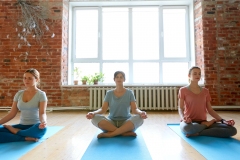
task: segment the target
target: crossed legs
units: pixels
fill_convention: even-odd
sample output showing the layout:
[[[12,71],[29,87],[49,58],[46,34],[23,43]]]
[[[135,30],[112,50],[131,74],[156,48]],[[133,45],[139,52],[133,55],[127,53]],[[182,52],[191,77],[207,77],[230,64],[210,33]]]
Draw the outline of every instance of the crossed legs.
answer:
[[[127,136],[136,136],[136,133],[131,130],[134,130],[134,124],[130,121],[128,121],[122,125],[122,126],[118,128],[108,121],[107,120],[103,120],[99,122],[98,127],[103,130],[106,130],[107,132],[100,133],[97,137],[100,138],[106,137],[110,138],[108,137],[113,137],[118,135]]]
[[[143,119],[138,115],[133,115],[132,117],[125,121],[118,121],[119,123],[117,124],[111,120],[106,118],[105,116],[97,114],[97,116],[96,114],[92,120],[92,123],[97,127],[104,131],[104,132],[99,134],[97,137],[99,138],[108,137],[112,137],[120,135],[123,136],[137,136],[137,134],[133,131],[135,130],[140,126],[143,124]]]
[[[198,136],[208,136],[225,138],[230,137],[236,135],[237,131],[235,127],[226,125],[227,124],[216,123],[214,119],[210,121],[205,121],[200,124],[198,123],[192,123],[186,124],[188,123],[182,122],[180,124],[180,128],[182,132],[187,136],[185,137]]]
[[[15,128],[10,125],[2,125],[7,129],[13,134],[17,134],[21,129]],[[25,140],[28,141],[33,141],[37,142],[39,140],[37,138],[29,137],[25,137]]]

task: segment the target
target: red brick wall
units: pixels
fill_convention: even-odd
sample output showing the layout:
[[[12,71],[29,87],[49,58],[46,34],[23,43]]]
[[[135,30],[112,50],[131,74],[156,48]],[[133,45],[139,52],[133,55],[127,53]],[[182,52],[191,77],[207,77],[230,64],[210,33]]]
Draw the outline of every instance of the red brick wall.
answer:
[[[25,70],[29,68],[36,68],[40,72],[41,78],[41,84],[40,89],[46,91],[48,96],[49,101],[49,105],[54,106],[61,105],[61,66],[62,44],[62,2],[42,2],[41,0],[42,5],[49,7],[49,13],[48,17],[54,17],[46,19],[51,32],[47,32],[43,38],[43,49],[42,45],[38,45],[35,40],[30,37],[28,38],[31,45],[31,47],[22,46],[21,48],[17,48],[20,42],[17,36],[16,27],[17,22],[20,11],[17,6],[13,5],[18,1],[14,0],[8,0],[6,1],[1,1],[0,4],[0,33],[0,74],[0,106],[11,106],[13,97],[18,90],[24,87],[22,81],[22,77]],[[56,37],[51,38],[52,33],[54,33]],[[28,52],[28,56],[24,56],[26,52]]]
[[[89,93],[87,89],[83,87],[62,87],[62,84],[67,84],[68,42],[68,0],[41,0],[40,4],[46,6],[49,10],[47,22],[50,24],[50,30],[55,33],[55,38],[51,38],[52,33],[46,33],[44,37],[44,47],[42,48],[31,38],[31,48],[23,46],[20,50],[17,46],[19,42],[17,38],[16,27],[18,9],[14,6],[17,0],[1,0],[0,5],[0,85],[0,106],[11,106],[13,97],[18,90],[24,87],[22,81],[22,76],[24,71],[31,67],[38,69],[41,75],[41,84],[40,88],[46,92],[49,100],[48,106],[88,106]],[[203,70],[206,88],[209,88],[213,101],[213,105],[240,105],[240,76],[239,72],[240,68],[239,63],[240,33],[240,2],[216,1],[205,0],[203,1],[195,1],[195,14],[196,62]],[[28,51],[28,56],[19,56],[24,54]]]
[[[204,0],[199,0],[195,2],[195,20],[196,42],[196,48],[197,64],[203,69],[204,73],[204,78],[206,87],[210,90],[210,92],[212,99],[212,104],[221,106],[228,105],[240,105],[240,15],[240,1],[230,1],[222,0],[224,1]]]

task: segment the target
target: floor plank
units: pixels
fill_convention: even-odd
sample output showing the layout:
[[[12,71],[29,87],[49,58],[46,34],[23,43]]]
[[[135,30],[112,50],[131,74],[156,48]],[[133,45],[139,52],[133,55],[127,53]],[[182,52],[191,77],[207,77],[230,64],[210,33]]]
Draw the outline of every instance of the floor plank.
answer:
[[[20,159],[21,160],[80,160],[82,156],[87,148],[89,144],[97,132],[97,128],[92,125],[90,120],[85,118],[87,111],[55,111],[47,113],[48,117],[48,126],[64,126],[64,128],[53,136],[48,139],[35,148]],[[183,140],[166,125],[169,123],[179,123],[179,116],[177,111],[154,111],[148,112],[148,117],[140,128],[146,144],[153,159],[154,160],[169,160],[167,159],[176,160],[203,160],[206,159],[187,143]],[[223,118],[228,119],[234,119],[236,123],[235,126],[239,131],[240,127],[240,111],[217,111]],[[19,119],[19,113],[15,118],[7,124],[13,124],[18,123]],[[4,111],[0,111],[0,117],[2,117],[8,112]],[[240,139],[240,132],[233,138]],[[208,116],[209,120],[212,117]]]

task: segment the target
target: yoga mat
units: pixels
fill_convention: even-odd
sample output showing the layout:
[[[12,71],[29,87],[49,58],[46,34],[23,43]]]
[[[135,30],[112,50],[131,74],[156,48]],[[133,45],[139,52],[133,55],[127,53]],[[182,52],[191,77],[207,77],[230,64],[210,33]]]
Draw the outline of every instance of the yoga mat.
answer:
[[[135,160],[150,160],[152,159],[144,140],[139,129],[136,132],[138,137],[127,137],[119,136],[111,138],[102,138],[98,139],[96,135],[102,132],[99,130],[98,132],[94,137],[84,154],[81,159],[82,160]]]
[[[208,160],[223,160],[236,159],[240,159],[240,141],[236,139],[232,138],[220,138],[214,137],[200,136],[190,137],[188,138],[181,132],[179,124],[168,124],[169,127],[182,138],[188,143],[201,154]]]
[[[0,143],[0,159],[5,160],[16,160],[18,159],[31,150],[50,137],[59,131],[64,127],[61,126],[51,126],[47,128],[47,131],[45,135],[37,142],[32,142],[26,141],[16,142],[4,143]]]

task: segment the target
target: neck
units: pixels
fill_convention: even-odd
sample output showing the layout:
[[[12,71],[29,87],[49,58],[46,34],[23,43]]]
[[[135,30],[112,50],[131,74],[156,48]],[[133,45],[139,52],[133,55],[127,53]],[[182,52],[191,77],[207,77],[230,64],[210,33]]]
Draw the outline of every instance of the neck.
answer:
[[[26,90],[32,92],[36,91],[37,89],[37,87],[35,86],[31,86],[33,87],[27,87]]]
[[[123,87],[123,85],[119,86],[116,86],[115,90],[118,91],[122,91],[126,88]]]
[[[193,88],[198,88],[199,87],[198,82],[190,82],[189,86]]]

